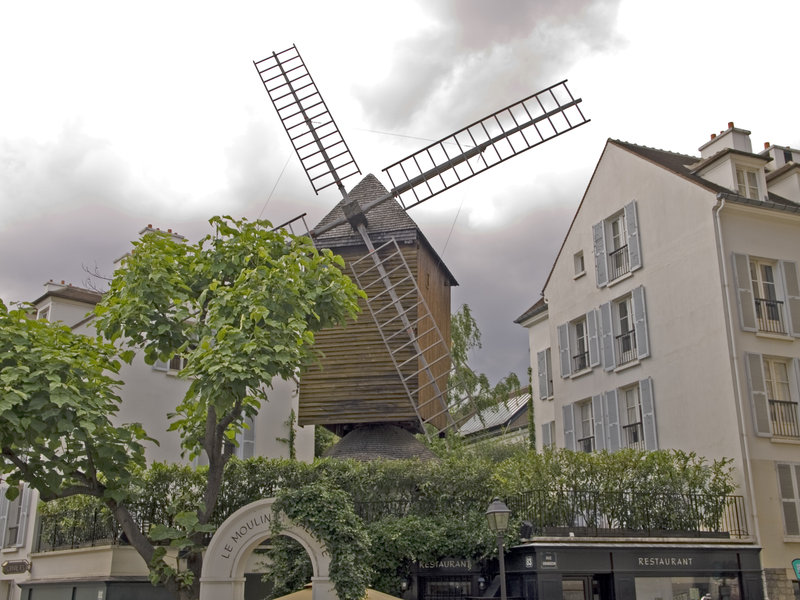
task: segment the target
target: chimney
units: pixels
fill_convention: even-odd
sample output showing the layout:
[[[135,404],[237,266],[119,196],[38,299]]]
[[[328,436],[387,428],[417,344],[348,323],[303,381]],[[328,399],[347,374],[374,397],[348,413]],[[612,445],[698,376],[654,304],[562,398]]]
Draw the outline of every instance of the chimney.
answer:
[[[700,147],[699,150],[703,159],[708,158],[726,149],[732,149],[748,153],[752,153],[752,146],[750,140],[750,131],[738,128],[736,128],[733,121],[728,122],[728,128],[717,135],[711,133],[711,139]]]

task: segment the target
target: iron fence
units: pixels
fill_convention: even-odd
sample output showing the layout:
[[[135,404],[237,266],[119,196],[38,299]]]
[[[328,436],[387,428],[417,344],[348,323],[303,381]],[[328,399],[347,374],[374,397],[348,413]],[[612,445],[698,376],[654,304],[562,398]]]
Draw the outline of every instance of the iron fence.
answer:
[[[755,298],[756,313],[758,321],[758,327],[760,331],[769,333],[786,334],[786,329],[782,318],[783,310],[783,301],[760,298]]]
[[[798,421],[798,403],[791,401],[783,401],[768,399],[773,432],[775,436],[794,438],[800,438],[800,424]]]

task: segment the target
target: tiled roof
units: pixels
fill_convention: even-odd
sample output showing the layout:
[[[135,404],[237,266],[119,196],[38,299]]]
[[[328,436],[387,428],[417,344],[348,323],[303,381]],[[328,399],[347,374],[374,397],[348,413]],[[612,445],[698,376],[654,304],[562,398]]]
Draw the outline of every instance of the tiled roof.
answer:
[[[397,426],[388,424],[371,424],[359,427],[349,432],[324,453],[324,457],[367,461],[381,459],[393,460],[406,459],[437,460],[436,455],[410,432]]]
[[[501,404],[485,409],[479,416],[475,415],[463,424],[459,430],[460,434],[466,436],[507,424],[520,411],[524,409],[531,397],[530,393],[526,392],[509,399],[505,404]]]
[[[374,242],[385,241],[381,238],[395,237],[398,241],[414,240],[418,231],[417,225],[395,199],[391,198],[375,207],[366,214],[368,231]],[[319,246],[329,248],[362,245],[362,240],[349,223],[345,222],[319,235],[315,241]],[[374,175],[368,174],[348,194],[348,198],[356,200],[361,207],[389,193]],[[318,228],[344,217],[342,206],[345,200],[341,200],[319,223]],[[380,235],[390,233],[391,236]]]
[[[541,298],[522,314],[518,318],[514,320],[514,323],[520,324],[530,318],[547,310],[547,305],[543,296]]]
[[[85,303],[94,305],[100,302],[102,295],[99,291],[79,287],[71,285],[63,285],[59,286],[51,283],[50,288],[44,294],[32,302],[36,305],[48,297],[56,297]]]
[[[376,206],[366,213],[368,233],[375,247],[394,238],[398,243],[419,241],[427,247],[448,278],[450,286],[457,286],[458,282],[428,241],[408,214],[393,197]],[[317,247],[332,249],[364,245],[360,236],[349,223],[345,222],[315,237],[314,242]],[[348,199],[355,199],[361,207],[388,194],[387,190],[374,175],[368,174],[348,194]],[[317,229],[344,217],[342,206],[343,199],[316,225]]]
[[[693,172],[697,164],[701,162],[701,158],[662,150],[611,139],[610,142],[663,167],[715,193],[721,193],[731,196],[731,190],[725,187],[709,181]],[[768,202],[778,205],[793,207],[799,205],[787,199],[770,192],[768,196]],[[703,162],[712,161],[713,157]],[[758,200],[750,203],[758,204]],[[764,206],[770,206],[764,202]]]

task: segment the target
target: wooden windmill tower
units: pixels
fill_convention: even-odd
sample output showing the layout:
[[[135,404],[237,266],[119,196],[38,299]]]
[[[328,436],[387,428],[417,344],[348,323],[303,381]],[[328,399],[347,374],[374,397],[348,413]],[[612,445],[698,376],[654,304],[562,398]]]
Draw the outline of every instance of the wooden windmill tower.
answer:
[[[361,173],[295,46],[254,63],[315,192],[336,185],[343,199],[310,233],[317,247],[326,247],[343,256],[352,277],[368,296],[357,323],[318,333],[315,346],[324,354],[320,365],[307,371],[301,380],[298,423],[323,425],[340,435],[364,426],[392,424],[413,432],[440,432],[459,426],[450,409],[470,400],[455,396],[448,385],[452,362],[450,355],[450,287],[457,282],[405,211],[499,163],[588,122],[567,87],[565,80],[504,108],[383,169],[391,181],[390,191],[370,174],[347,193],[343,181]]]

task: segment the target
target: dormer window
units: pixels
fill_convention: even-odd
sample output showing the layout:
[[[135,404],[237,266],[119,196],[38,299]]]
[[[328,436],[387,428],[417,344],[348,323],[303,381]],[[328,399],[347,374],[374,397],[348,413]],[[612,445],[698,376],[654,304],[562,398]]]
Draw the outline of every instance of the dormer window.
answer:
[[[747,198],[759,200],[758,179],[758,175],[756,171],[737,167],[736,174],[738,190],[738,194]]]

